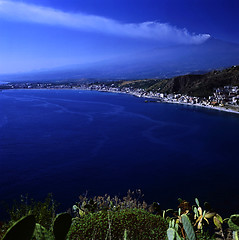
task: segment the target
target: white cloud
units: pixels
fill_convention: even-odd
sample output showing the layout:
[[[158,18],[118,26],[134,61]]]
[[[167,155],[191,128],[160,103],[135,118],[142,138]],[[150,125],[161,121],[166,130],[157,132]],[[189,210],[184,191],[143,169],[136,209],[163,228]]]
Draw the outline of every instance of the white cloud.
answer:
[[[144,38],[166,42],[182,44],[199,44],[208,39],[211,36],[207,34],[200,34],[198,35],[189,33],[186,29],[181,29],[166,23],[155,22],[131,23],[125,24],[114,20],[99,16],[83,14],[84,13],[71,13],[47,7],[23,3],[24,2],[16,2],[4,0],[0,0],[0,18],[4,18],[9,20],[31,22],[42,24],[62,26],[79,30],[86,31],[101,32],[107,34],[111,34],[136,38]]]

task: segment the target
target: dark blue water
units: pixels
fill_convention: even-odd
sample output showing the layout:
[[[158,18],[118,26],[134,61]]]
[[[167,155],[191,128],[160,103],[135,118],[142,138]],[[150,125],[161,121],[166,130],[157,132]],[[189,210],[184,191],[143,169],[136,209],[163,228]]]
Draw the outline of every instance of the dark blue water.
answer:
[[[153,103],[144,103],[144,99],[137,98],[128,95],[83,91],[61,90],[14,90],[0,92],[0,200],[17,199],[22,194],[28,193],[32,197],[39,199],[46,197],[47,193],[52,192],[56,200],[62,203],[63,208],[69,207],[78,200],[78,196],[88,190],[90,195],[109,194],[124,194],[129,189],[141,188],[148,202],[156,201],[160,202],[163,208],[176,207],[178,197],[193,201],[194,197],[198,197],[202,202],[208,200],[219,212],[231,213],[239,210],[239,157],[238,137],[239,131],[239,115],[180,105]]]

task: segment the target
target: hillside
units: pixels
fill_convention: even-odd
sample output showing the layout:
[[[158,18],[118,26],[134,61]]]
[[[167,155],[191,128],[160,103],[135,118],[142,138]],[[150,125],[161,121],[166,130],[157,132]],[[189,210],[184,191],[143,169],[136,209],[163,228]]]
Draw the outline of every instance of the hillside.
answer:
[[[128,81],[119,83],[119,86],[138,88],[143,88],[149,91],[156,91],[164,93],[179,93],[186,94],[192,96],[198,96],[202,97],[212,95],[214,88],[221,87],[228,85],[239,85],[239,66],[235,66],[222,70],[212,71],[208,73],[204,74],[192,74],[174,77],[169,79],[161,80],[156,80],[152,79],[146,80]]]

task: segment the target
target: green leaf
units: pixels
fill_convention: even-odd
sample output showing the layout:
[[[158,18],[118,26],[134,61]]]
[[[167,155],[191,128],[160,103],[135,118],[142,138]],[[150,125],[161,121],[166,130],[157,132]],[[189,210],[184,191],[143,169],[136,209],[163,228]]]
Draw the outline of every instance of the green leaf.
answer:
[[[215,215],[213,218],[213,221],[215,225],[218,229],[221,229],[222,228],[221,224],[219,220]]]
[[[198,207],[200,207],[199,202],[200,201],[196,198],[195,197],[195,201]]]
[[[181,204],[183,201],[181,198],[178,198],[178,202]]]
[[[171,228],[168,228],[167,233],[168,240],[174,240],[175,238],[175,229]]]
[[[178,211],[178,216],[182,215],[181,214],[181,208],[179,208]]]
[[[172,224],[173,229],[175,226],[175,219],[173,219],[171,224]]]
[[[218,214],[216,214],[217,219],[222,223],[223,223],[223,221],[222,217]]]
[[[215,216],[217,214],[214,212],[207,212],[205,215],[206,218],[211,218]]]
[[[196,240],[195,232],[194,231],[193,227],[189,218],[186,214],[184,214],[180,217],[182,217],[182,223],[187,236],[190,240]]]
[[[35,218],[32,214],[28,216],[22,218],[18,221],[11,227],[10,227],[5,235],[2,240],[13,240],[18,239],[31,240],[34,232],[35,224]]]
[[[184,239],[180,237],[178,233],[179,232],[175,232],[176,238],[176,240],[182,240]]]
[[[198,217],[198,211],[197,207],[193,207],[195,208],[193,210],[197,217]]]
[[[229,221],[228,219],[228,224],[231,229],[231,230],[235,231],[239,231],[239,215],[237,214],[233,214],[235,215],[231,215]]]
[[[178,231],[179,226],[177,222],[175,225],[175,230]]]

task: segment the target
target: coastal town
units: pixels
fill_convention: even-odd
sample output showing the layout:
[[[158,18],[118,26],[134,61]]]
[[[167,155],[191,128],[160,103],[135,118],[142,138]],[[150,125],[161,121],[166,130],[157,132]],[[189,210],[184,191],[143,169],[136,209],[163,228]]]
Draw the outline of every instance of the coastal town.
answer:
[[[202,107],[213,108],[217,110],[227,111],[230,112],[239,113],[239,90],[238,86],[226,86],[219,88],[214,89],[213,95],[208,97],[209,98],[203,97],[196,97],[180,94],[170,94],[157,92],[147,91],[143,89],[138,89],[127,87],[121,87],[123,88],[115,87],[113,83],[111,86],[99,85],[92,85],[86,89],[92,90],[109,92],[124,93],[133,95],[137,97],[148,98],[154,101],[158,102],[175,103],[188,105],[192,105]]]
[[[215,88],[212,96],[206,97],[200,97],[190,96],[182,94],[176,93],[164,93],[160,92],[160,88],[158,91],[148,91],[142,88],[127,87],[121,86],[114,82],[100,83],[84,83],[78,82],[56,83],[47,82],[43,83],[27,82],[20,83],[8,83],[0,85],[0,90],[9,89],[63,89],[88,90],[105,92],[120,93],[129,94],[137,97],[146,98],[145,102],[156,102],[173,103],[189,105],[197,106],[201,107],[212,108],[216,110],[226,111],[235,113],[239,113],[239,86],[224,86],[219,88]]]

